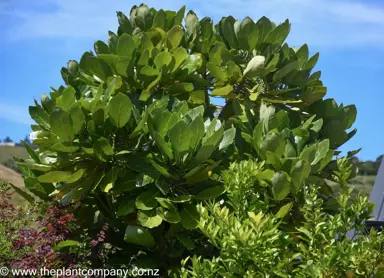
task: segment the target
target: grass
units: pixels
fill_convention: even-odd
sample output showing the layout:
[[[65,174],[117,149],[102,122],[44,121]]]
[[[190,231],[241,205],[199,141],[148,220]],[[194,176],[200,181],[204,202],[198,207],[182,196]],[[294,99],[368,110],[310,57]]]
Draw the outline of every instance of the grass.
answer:
[[[24,159],[28,158],[28,154],[25,148],[21,146],[12,147],[10,146],[0,146],[0,164],[2,164],[8,160],[11,159],[13,159],[13,157]]]
[[[353,187],[354,189],[351,195],[354,197],[360,192],[369,197],[376,179],[376,176],[371,175],[373,176],[358,176],[350,181],[349,187]],[[330,182],[329,183],[330,185],[334,191],[335,192],[339,192],[339,187],[336,183]]]
[[[0,146],[0,180],[3,179],[14,184],[14,185],[22,188],[24,186],[23,181],[21,175],[3,166],[4,163],[10,160],[13,160],[13,157],[24,159],[28,158],[28,154],[25,148],[21,146],[11,147],[13,146]],[[23,197],[18,194],[11,188],[12,196],[11,202],[14,204],[22,205],[26,202]]]

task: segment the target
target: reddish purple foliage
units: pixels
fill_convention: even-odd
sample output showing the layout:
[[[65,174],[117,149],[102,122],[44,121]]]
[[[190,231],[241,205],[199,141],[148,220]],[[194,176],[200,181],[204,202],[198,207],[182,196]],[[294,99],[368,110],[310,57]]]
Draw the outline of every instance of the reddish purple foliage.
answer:
[[[102,227],[102,230],[96,235],[96,239],[92,240],[90,243],[91,246],[95,247],[99,245],[100,244],[104,243],[106,239],[106,234],[108,230],[109,227],[107,223]]]
[[[71,258],[53,250],[53,246],[61,241],[68,239],[71,233],[71,228],[73,224],[73,215],[69,213],[66,208],[55,205],[48,209],[42,220],[38,222],[38,227],[35,229],[22,229],[18,231],[18,237],[13,242],[13,247],[16,249],[20,249],[26,247],[31,247],[31,252],[25,254],[22,259],[11,262],[11,266],[17,268],[31,269],[35,268],[36,269],[44,267],[48,268],[59,267],[70,264]]]

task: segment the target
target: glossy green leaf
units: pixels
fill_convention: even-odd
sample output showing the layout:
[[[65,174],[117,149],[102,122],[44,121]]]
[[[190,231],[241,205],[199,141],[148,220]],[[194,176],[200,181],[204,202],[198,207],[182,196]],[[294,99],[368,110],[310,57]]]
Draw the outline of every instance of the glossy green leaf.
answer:
[[[123,13],[119,11],[117,14],[119,25],[119,35],[121,35],[125,33],[130,34],[132,34],[133,28],[132,24],[131,23],[124,13]]]
[[[73,131],[71,120],[69,113],[68,113],[64,111],[59,108],[55,107],[52,111],[50,118],[50,125],[53,133],[55,133],[61,140],[66,141],[71,141],[73,140],[75,135]]]
[[[124,34],[120,36],[118,42],[116,52],[117,50],[117,55],[121,56],[126,57],[132,58],[132,56],[135,50],[135,43],[133,39],[129,34],[125,33]]]
[[[128,197],[120,199],[119,199],[117,211],[117,216],[123,216],[127,215],[136,211],[135,199],[131,199],[130,195],[128,199]]]
[[[191,204],[186,204],[182,206],[184,207],[180,213],[181,218],[181,222],[182,226],[186,229],[193,229],[197,227],[200,220],[200,216],[195,205]]]
[[[181,69],[183,69],[187,70],[188,73],[193,73],[199,69],[201,68],[203,61],[201,54],[191,54],[193,55],[188,55],[186,59],[184,61],[181,66]]]
[[[292,203],[288,203],[286,204],[280,208],[278,212],[277,212],[275,217],[278,218],[282,219],[283,218],[289,213],[293,206],[293,204]]]
[[[148,77],[156,77],[161,73],[158,70],[150,66],[147,65],[145,66],[140,70],[140,74]]]
[[[96,156],[102,161],[107,161],[107,157],[112,156],[114,153],[114,151],[108,139],[104,138],[99,138],[94,144],[93,148]]]
[[[52,110],[55,105],[53,101],[45,94],[42,94],[41,99],[41,103],[44,109],[47,113],[51,113]]]
[[[139,211],[137,215],[139,221],[141,225],[145,227],[152,228],[159,226],[162,222],[162,217],[159,217],[161,216],[157,214],[156,210],[151,210],[153,211]]]
[[[77,146],[75,146],[70,143],[64,142],[60,142],[53,144],[51,147],[52,150],[60,152],[65,152],[70,153],[75,152],[80,148]]]
[[[195,32],[196,34],[197,30],[196,30],[199,23],[198,19],[196,15],[193,11],[189,11],[186,16],[185,20],[185,24],[187,32],[190,38]]]
[[[116,54],[117,52],[117,46],[119,38],[116,34],[110,31],[108,33],[108,43],[109,49],[111,54]]]
[[[196,162],[198,163],[202,163],[209,159],[218,146],[223,137],[223,128],[219,128],[213,135],[208,138],[203,139],[203,143],[202,146],[197,153],[196,158]]]
[[[151,233],[144,228],[139,226],[132,226],[128,225],[125,231],[124,239],[126,242],[150,248],[151,247],[155,246],[155,242],[153,237],[152,237]]]
[[[173,159],[173,154],[171,146],[169,142],[166,142],[164,138],[155,131],[153,131],[152,134],[153,138],[156,143],[156,144],[160,149],[169,159]]]
[[[162,207],[166,208],[167,209],[173,209],[177,208],[175,206],[170,199],[158,197],[156,197],[156,199]]]
[[[66,182],[72,175],[72,173],[68,171],[53,171],[46,174],[42,175],[38,177],[38,181],[42,183],[51,183]]]
[[[107,44],[106,44],[102,41],[96,41],[94,44],[94,49],[97,55],[98,54],[110,54],[109,48]]]
[[[237,35],[239,43],[239,47],[244,50],[251,51],[255,48],[257,42],[258,34],[258,30],[255,23],[250,17],[246,17],[241,23],[240,25],[240,29]]]
[[[212,91],[212,95],[215,96],[226,96],[231,93],[232,93],[234,89],[232,85],[228,85],[226,86],[221,88],[217,88]]]
[[[311,70],[316,64],[319,58],[319,53],[317,53],[309,59],[303,66],[303,69],[306,70]]]
[[[135,22],[137,26],[138,27],[144,31],[145,31],[149,30],[152,26],[153,22],[153,16],[151,11],[146,5],[142,4],[137,8]]]
[[[150,210],[154,209],[157,205],[158,203],[156,199],[156,197],[158,197],[159,192],[156,190],[149,190],[140,194],[137,198],[135,203],[137,208],[141,210]]]
[[[61,107],[64,111],[68,111],[72,104],[75,103],[76,99],[76,95],[75,97],[76,92],[74,88],[71,86],[69,86],[65,88],[62,95],[62,102]]]
[[[174,208],[169,210],[166,210],[162,208],[158,208],[157,210],[157,214],[164,220],[170,223],[178,223],[182,220],[181,219],[179,212]]]
[[[108,112],[113,124],[117,127],[121,128],[126,125],[130,118],[132,109],[132,103],[127,95],[121,93],[116,94],[111,100],[108,105]]]
[[[81,104],[78,102],[77,102],[70,107],[69,112],[72,125],[73,132],[76,134],[81,133],[85,127],[85,116],[81,108]]]
[[[259,56],[254,56],[247,65],[247,66],[243,73],[244,76],[250,75],[251,76],[257,73],[264,65],[265,61],[265,57],[263,56],[257,55]]]
[[[175,197],[170,199],[171,202],[176,203],[183,203],[187,202],[191,200],[191,196],[189,195],[181,195],[177,197]]]
[[[31,117],[36,123],[42,127],[47,130],[50,130],[50,117],[48,113],[39,105],[38,104],[35,106],[29,106],[29,113]]]
[[[278,172],[273,175],[271,182],[272,182],[272,187],[274,196],[276,200],[280,201],[286,198],[290,192],[291,190],[291,185],[285,173],[283,172]]]
[[[189,126],[183,121],[181,121],[176,124],[170,129],[168,134],[173,152],[177,161],[181,161],[183,157],[186,153],[188,153],[192,135]]]
[[[199,192],[199,193],[194,197],[200,200],[206,200],[218,197],[224,193],[225,191],[225,187],[222,185],[217,185]]]
[[[296,55],[298,62],[299,66],[301,67],[308,61],[309,57],[309,51],[308,46],[307,44],[303,44],[296,53]]]
[[[179,46],[181,42],[184,35],[183,27],[179,25],[175,25],[177,26],[174,26],[168,31],[167,36],[167,41],[169,49],[173,49]]]
[[[171,63],[172,59],[172,57],[170,53],[166,52],[161,52],[156,56],[154,60],[154,65],[155,63],[156,68],[160,70],[162,68],[169,65]]]
[[[273,76],[273,80],[274,82],[279,81],[289,74],[291,72],[297,67],[297,60],[296,60],[292,62],[288,64],[287,64],[276,72]]]
[[[274,153],[277,157],[281,157],[283,154],[285,150],[285,143],[283,137],[279,134],[275,133],[273,133],[267,135],[260,145],[260,149],[266,152],[268,151]]]
[[[274,169],[278,171],[281,170],[282,166],[282,164],[279,157],[274,153],[269,151],[267,151],[266,154],[266,164],[272,165]]]
[[[37,163],[41,163],[41,162],[40,158],[38,154],[26,141],[23,140],[21,141],[26,150],[31,158]]]
[[[235,32],[234,25],[236,20],[231,16],[224,18],[220,21],[221,29],[223,35],[226,41],[227,41],[231,48],[235,48],[236,49],[238,48],[238,44],[237,37]]]
[[[321,161],[327,154],[329,150],[330,143],[328,139],[326,139],[317,144],[317,146],[314,159],[311,164],[311,165],[315,165]]]
[[[291,173],[292,186],[291,190],[293,194],[297,194],[304,184],[304,181],[308,178],[311,171],[311,167],[310,167],[309,163],[305,162],[306,161],[299,160],[294,166]]]
[[[220,144],[219,146],[219,150],[225,149],[227,147],[233,144],[235,137],[236,133],[236,129],[232,127],[224,132],[223,139]]]
[[[186,49],[182,47],[178,47],[173,53],[174,65],[174,67],[172,71],[176,71],[181,65],[185,60],[187,58],[188,54]]]

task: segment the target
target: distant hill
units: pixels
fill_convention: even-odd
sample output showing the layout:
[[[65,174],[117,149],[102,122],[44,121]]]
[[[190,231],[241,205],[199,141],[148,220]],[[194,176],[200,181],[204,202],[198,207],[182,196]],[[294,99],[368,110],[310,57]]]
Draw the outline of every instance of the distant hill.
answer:
[[[16,186],[20,188],[24,187],[24,181],[22,176],[18,173],[0,164],[0,180],[4,180],[11,183]],[[25,203],[25,201],[22,197],[12,190],[10,191],[14,193],[11,200],[13,204],[19,204],[21,205]]]
[[[25,148],[22,146],[0,146],[0,164],[3,164],[14,157],[25,159],[29,157],[27,152]]]
[[[352,197],[354,197],[360,192],[369,197],[376,179],[376,175],[359,175],[350,181],[349,186],[354,188],[354,190],[352,193]],[[328,183],[332,188],[335,192],[339,192],[339,187],[336,183],[328,181]]]
[[[18,187],[23,187],[24,185],[24,181],[22,176],[18,173],[0,164],[0,179],[2,179],[11,183]]]

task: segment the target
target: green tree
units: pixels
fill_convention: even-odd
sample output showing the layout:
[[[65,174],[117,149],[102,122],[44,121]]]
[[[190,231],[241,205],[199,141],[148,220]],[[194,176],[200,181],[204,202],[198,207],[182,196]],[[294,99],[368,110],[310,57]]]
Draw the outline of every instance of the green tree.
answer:
[[[210,259],[219,254],[220,248],[213,242],[208,243],[206,235],[199,229],[201,205],[211,201],[239,202],[240,206],[232,206],[231,210],[241,221],[251,212],[262,208],[249,206],[244,196],[252,196],[251,201],[257,199],[266,204],[263,213],[274,215],[291,204],[290,214],[285,219],[286,225],[277,228],[295,232],[306,215],[303,209],[308,201],[307,188],[333,200],[333,194],[325,180],[334,180],[344,187],[348,179],[353,177],[354,171],[340,172],[335,157],[340,154],[339,148],[355,134],[356,130],[348,132],[356,118],[356,106],[338,104],[332,99],[324,99],[327,90],[320,79],[321,71],[313,71],[319,57],[318,52],[310,58],[307,44],[296,50],[284,42],[290,31],[290,24],[288,20],[278,25],[263,17],[256,22],[247,17],[241,23],[231,16],[222,18],[216,25],[208,16],[200,20],[192,10],[185,15],[185,6],[177,12],[151,9],[144,5],[132,7],[129,18],[121,12],[117,13],[119,25],[117,33],[108,32],[108,42],[96,41],[93,52],[85,52],[79,62],[71,60],[61,73],[66,85],[54,90],[28,109],[36,124],[33,128],[37,135],[33,143],[38,149],[27,148],[31,159],[17,161],[24,174],[26,188],[45,200],[53,198],[65,204],[79,202],[79,215],[85,227],[90,228],[97,223],[108,223],[111,228],[111,244],[120,250],[108,259],[107,265],[159,267],[164,271],[178,270],[182,259],[195,255]],[[251,159],[257,160],[251,186],[244,187],[240,176],[235,190],[228,191],[223,174],[233,163]],[[215,99],[223,99],[223,107],[217,107]]]
[[[14,141],[8,136],[2,141],[5,143],[11,143]]]

